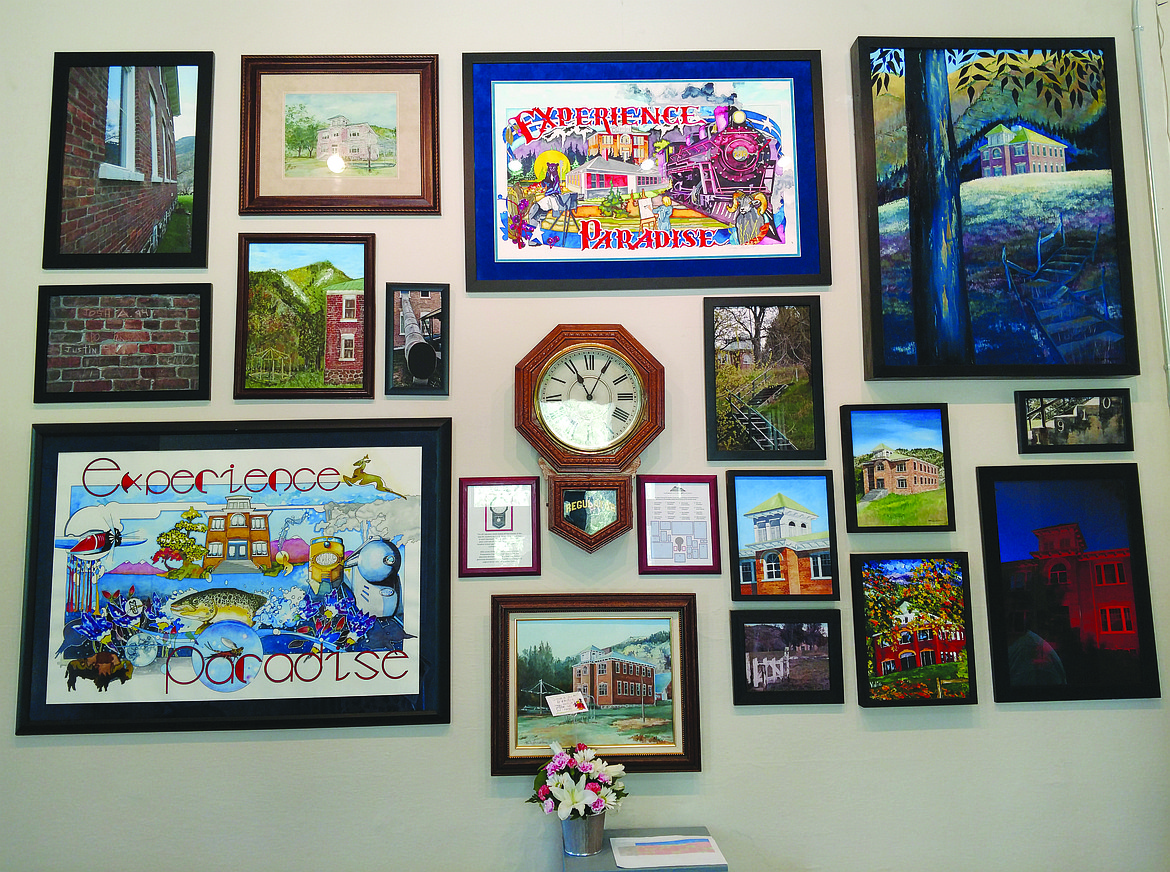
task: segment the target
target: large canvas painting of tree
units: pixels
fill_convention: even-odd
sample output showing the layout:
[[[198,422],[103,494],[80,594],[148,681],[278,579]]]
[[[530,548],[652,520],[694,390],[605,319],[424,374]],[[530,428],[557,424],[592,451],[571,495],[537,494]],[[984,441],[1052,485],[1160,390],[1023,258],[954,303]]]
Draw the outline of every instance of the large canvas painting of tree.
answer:
[[[1005,375],[1136,371],[1131,285],[1112,41],[1092,41],[1087,45],[1021,47],[921,40],[880,41],[862,38],[856,45],[859,163],[863,188],[862,219],[868,236],[863,274],[867,283],[868,376],[875,377],[1000,374]]]

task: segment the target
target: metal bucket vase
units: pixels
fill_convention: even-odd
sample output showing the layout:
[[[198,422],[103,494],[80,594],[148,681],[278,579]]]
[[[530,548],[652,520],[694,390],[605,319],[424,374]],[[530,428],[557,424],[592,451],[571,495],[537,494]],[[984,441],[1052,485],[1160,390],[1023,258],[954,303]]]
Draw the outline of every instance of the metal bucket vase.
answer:
[[[604,834],[605,812],[581,818],[569,818],[561,821],[564,853],[573,856],[588,856],[600,853],[604,845]]]

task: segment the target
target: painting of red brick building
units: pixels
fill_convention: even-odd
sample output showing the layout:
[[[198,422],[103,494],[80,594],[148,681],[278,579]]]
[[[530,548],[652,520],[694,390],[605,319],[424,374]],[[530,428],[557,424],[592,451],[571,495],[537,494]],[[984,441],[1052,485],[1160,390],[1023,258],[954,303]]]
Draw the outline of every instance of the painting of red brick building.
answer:
[[[364,352],[365,284],[363,279],[354,279],[337,283],[326,288],[326,334],[324,364],[324,382],[327,386],[361,385],[365,357]]]
[[[871,459],[861,464],[863,494],[875,490],[884,490],[891,493],[910,494],[937,489],[940,485],[940,467],[933,463],[895,450],[884,444],[880,444],[873,449]]]

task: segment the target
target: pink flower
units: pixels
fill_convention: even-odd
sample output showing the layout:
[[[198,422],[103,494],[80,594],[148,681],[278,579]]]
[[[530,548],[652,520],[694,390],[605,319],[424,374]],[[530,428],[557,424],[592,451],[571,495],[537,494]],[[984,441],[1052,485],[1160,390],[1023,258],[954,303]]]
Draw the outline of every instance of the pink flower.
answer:
[[[543,810],[547,814],[553,813],[556,809],[556,801],[550,797],[544,799],[542,803]]]
[[[576,747],[577,752],[581,752],[587,750],[587,745],[583,743],[578,743]]]
[[[606,806],[605,799],[599,796],[591,805],[591,809],[595,814],[599,814],[604,811]]]
[[[609,784],[612,780],[610,776],[604,772],[599,772],[596,776],[597,781],[603,784]]]
[[[581,761],[576,763],[576,768],[581,772],[587,773],[593,771],[594,767],[593,763],[589,761]]]
[[[545,767],[546,772],[551,775],[564,768],[572,762],[568,754],[561,752],[553,757]]]
[[[550,791],[547,785],[541,785],[537,792],[537,796],[542,801],[546,799],[550,796]]]

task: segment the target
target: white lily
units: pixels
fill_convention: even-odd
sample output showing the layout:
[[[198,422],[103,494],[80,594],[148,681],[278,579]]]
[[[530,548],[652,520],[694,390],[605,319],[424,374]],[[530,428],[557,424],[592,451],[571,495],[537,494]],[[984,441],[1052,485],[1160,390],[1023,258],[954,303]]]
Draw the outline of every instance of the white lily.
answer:
[[[586,814],[586,808],[594,803],[598,799],[598,795],[593,791],[586,788],[588,777],[584,774],[578,782],[573,782],[571,777],[564,786],[555,786],[549,785],[552,796],[558,800],[559,804],[557,812],[559,819],[566,820],[575,810],[583,818]]]

